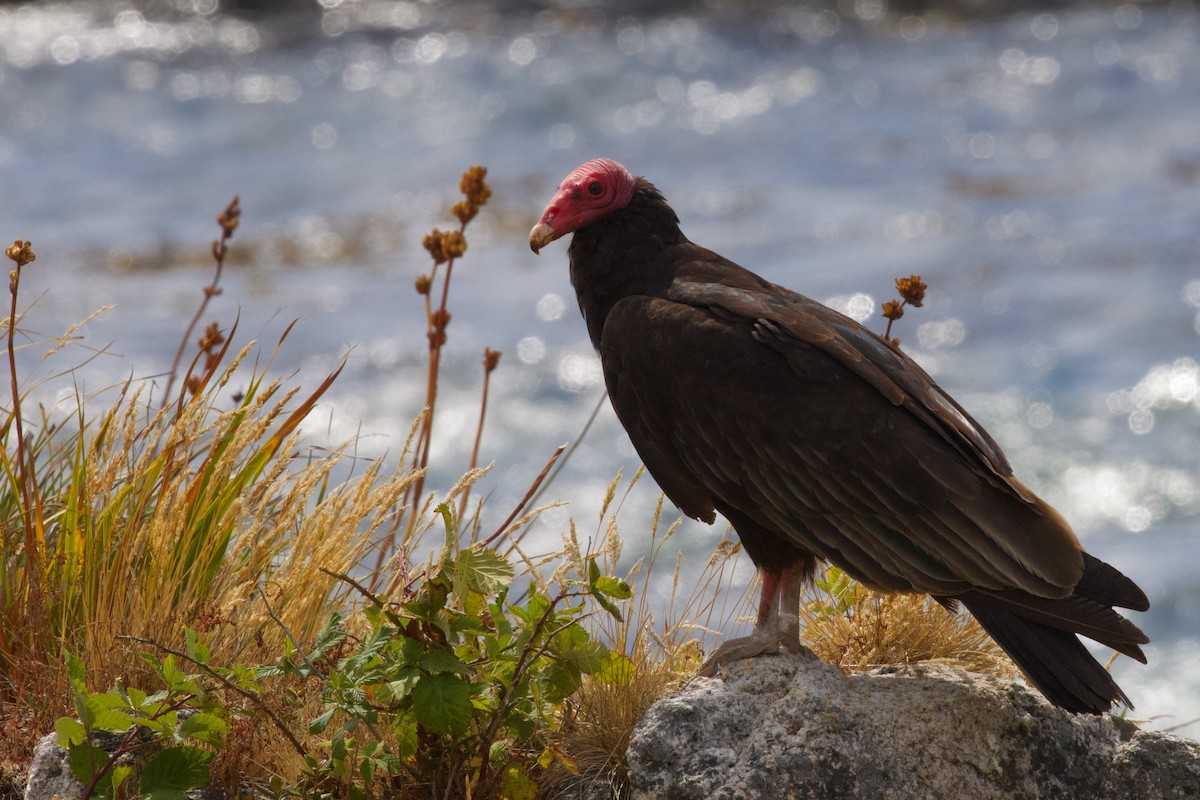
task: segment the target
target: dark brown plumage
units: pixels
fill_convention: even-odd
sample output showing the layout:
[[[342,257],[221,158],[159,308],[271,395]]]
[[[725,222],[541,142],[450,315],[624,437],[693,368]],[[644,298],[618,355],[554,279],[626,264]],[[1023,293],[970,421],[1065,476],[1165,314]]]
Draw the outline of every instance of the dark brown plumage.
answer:
[[[913,361],[856,322],[810,299],[772,283],[685,239],[674,212],[655,188],[610,160],[584,164],[566,179],[529,237],[534,250],[571,231],[571,277],[592,342],[599,352],[612,405],[651,474],[668,497],[689,516],[712,523],[718,511],[729,520],[765,581],[755,635],[722,647],[726,659],[797,647],[799,585],[823,558],[878,591],[929,593],[948,606],[964,604],[1047,698],[1070,711],[1100,713],[1127,697],[1075,636],[1080,633],[1144,662],[1145,635],[1112,607],[1146,610],[1149,601],[1135,584],[1112,567],[1084,552],[1066,521],[1017,479],[995,441]]]

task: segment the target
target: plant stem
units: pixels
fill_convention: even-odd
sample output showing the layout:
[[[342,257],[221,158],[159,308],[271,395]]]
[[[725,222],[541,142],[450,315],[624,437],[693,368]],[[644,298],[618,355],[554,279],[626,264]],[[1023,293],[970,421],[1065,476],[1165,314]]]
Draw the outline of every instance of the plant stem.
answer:
[[[13,408],[11,417],[15,427],[17,467],[17,478],[23,508],[22,519],[24,529],[27,564],[22,576],[22,590],[29,589],[31,576],[40,574],[41,549],[39,545],[31,495],[32,465],[26,465],[30,457],[26,452],[21,401],[15,357],[15,330],[21,265],[18,261],[16,266],[10,273],[10,286],[11,304],[7,332],[8,358]]]
[[[204,297],[194,316],[189,323],[183,335],[169,371],[161,407],[165,408],[169,401],[171,390],[176,380],[178,369],[184,353],[196,327],[203,315],[212,297],[219,295],[221,291],[218,285],[222,274],[224,260],[228,250],[227,244],[236,226],[237,217],[240,213],[238,196],[235,196],[218,220],[222,226],[222,234],[220,240],[214,240],[212,244],[212,252],[215,262],[215,271],[212,282],[203,288]],[[233,223],[229,224],[224,220],[232,218]]]
[[[490,382],[490,376],[496,365],[499,354],[489,349],[485,349],[483,361],[484,367],[484,378],[479,417],[468,471],[473,471],[477,466],[488,403]],[[465,487],[460,499],[458,516],[460,521],[464,519],[472,484],[468,483]]]
[[[170,648],[150,638],[119,634],[116,638],[121,639],[127,639],[152,646],[161,651],[192,663],[211,677],[221,682],[224,686],[243,697],[265,714],[285,737],[299,755],[304,759],[308,754],[299,741],[286,725],[264,702],[260,697],[251,692],[244,689],[226,678],[209,666],[197,661],[184,652]]]

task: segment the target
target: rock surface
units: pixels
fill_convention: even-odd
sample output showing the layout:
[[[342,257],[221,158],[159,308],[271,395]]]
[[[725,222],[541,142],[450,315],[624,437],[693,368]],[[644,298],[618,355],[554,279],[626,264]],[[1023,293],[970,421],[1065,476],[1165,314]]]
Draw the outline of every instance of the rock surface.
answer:
[[[25,800],[79,800],[82,796],[84,787],[78,782],[70,770],[67,750],[57,745],[56,735],[52,733],[41,738],[35,746],[33,760],[28,773],[28,780],[24,795]]]
[[[1183,738],[1137,730],[1134,724],[1110,717],[1075,716],[1049,705],[1031,690],[997,679],[937,665],[890,667],[847,676],[835,668],[791,655],[736,662],[715,679],[698,679],[681,693],[654,705],[636,729],[627,754],[635,800],[756,800],[760,798],[840,800],[976,800],[1128,798],[1132,800],[1194,800],[1200,797],[1200,744]]]

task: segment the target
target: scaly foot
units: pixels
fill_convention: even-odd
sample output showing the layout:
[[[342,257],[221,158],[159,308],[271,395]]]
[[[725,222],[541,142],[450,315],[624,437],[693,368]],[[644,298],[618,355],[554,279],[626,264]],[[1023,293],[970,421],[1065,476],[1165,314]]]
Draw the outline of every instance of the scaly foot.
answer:
[[[698,675],[705,677],[714,677],[720,668],[736,661],[753,658],[763,655],[779,655],[789,653],[798,654],[816,661],[817,656],[801,644],[795,631],[765,627],[756,629],[748,636],[724,642],[701,666]]]

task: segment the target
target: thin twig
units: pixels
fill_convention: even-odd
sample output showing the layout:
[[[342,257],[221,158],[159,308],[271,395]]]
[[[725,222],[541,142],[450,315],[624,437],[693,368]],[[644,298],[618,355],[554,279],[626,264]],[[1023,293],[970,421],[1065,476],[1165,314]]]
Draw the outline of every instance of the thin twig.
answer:
[[[285,737],[301,757],[306,758],[308,754],[299,741],[283,721],[256,695],[230,681],[211,667],[196,660],[186,653],[165,646],[153,639],[129,635],[118,634],[117,639],[127,639],[152,646],[163,652],[186,660],[199,668],[211,677],[217,680],[227,688],[242,696],[266,715]]]
[[[526,507],[557,460],[568,445],[563,444],[558,447],[533,482],[520,502],[495,532],[482,542],[481,546],[485,547],[489,545],[505,533],[508,527]]]
[[[317,675],[323,682],[325,680],[325,676],[309,658],[290,630],[283,622],[273,610],[262,587],[258,587],[259,594],[262,599],[268,614],[282,631],[305,662],[313,674]]]
[[[478,464],[478,458],[484,426],[488,404],[490,381],[490,376],[500,361],[500,352],[485,348],[483,359],[484,377],[480,410],[476,433],[468,471],[474,471]],[[468,483],[464,488],[459,505],[458,518],[460,522],[465,518],[466,508],[473,483]]]
[[[586,436],[596,419],[608,396],[606,391],[599,396],[595,405],[587,420],[574,440],[570,445],[564,457],[544,483],[536,495],[532,498],[532,502],[536,503],[554,481],[563,468],[568,464],[571,457]]]

